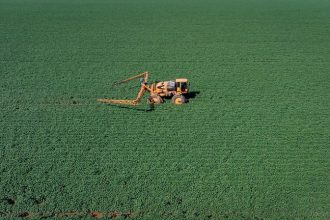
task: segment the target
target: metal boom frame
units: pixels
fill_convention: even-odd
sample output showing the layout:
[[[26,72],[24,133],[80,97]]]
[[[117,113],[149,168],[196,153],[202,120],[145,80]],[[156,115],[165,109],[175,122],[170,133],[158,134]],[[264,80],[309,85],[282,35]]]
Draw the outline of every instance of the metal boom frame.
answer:
[[[103,103],[116,104],[134,105],[138,105],[142,98],[146,90],[150,92],[152,90],[147,86],[149,75],[149,73],[148,72],[144,72],[144,73],[137,75],[121,81],[113,84],[113,87],[130,81],[135,79],[143,77],[143,80],[142,80],[140,89],[136,98],[137,99],[131,100],[125,100],[107,99],[109,98],[102,99],[98,99],[96,100]]]

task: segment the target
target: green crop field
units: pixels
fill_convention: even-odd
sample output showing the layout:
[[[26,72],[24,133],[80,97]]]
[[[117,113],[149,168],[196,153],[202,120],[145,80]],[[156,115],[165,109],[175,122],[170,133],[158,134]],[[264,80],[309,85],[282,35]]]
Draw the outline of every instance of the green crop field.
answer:
[[[177,219],[330,219],[330,1],[323,0],[137,0],[0,0],[0,219],[20,217],[26,219],[57,218]],[[187,77],[191,82],[190,90],[196,94],[186,105],[176,106],[169,101],[151,108],[146,102],[146,95],[140,105],[123,107],[98,103],[97,98],[131,98],[137,95],[140,81],[131,82],[125,86],[111,87],[112,83],[146,71],[151,72],[151,81]]]

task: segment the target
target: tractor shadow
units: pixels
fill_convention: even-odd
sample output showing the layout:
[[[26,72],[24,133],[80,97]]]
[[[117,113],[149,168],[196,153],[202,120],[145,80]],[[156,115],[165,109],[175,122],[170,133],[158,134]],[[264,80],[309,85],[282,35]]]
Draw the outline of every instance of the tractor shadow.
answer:
[[[200,93],[200,91],[194,91],[190,92],[186,95],[185,95],[188,100],[188,103],[190,99],[193,99],[197,97]]]

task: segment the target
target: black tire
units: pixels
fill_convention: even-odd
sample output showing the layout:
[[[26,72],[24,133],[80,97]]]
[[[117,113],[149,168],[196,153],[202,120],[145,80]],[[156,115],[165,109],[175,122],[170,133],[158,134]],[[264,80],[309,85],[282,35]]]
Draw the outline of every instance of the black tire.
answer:
[[[148,100],[149,103],[158,104],[160,104],[164,102],[162,98],[158,95],[154,94],[155,95],[151,95]]]
[[[178,105],[183,104],[187,102],[187,99],[182,95],[174,95],[171,100],[172,103]]]

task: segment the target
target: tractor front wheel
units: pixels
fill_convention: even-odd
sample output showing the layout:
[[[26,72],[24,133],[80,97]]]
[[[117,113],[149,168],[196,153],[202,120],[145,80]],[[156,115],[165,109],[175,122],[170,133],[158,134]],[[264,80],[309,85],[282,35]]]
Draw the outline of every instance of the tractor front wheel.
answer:
[[[186,99],[183,95],[174,95],[172,98],[172,103],[178,105],[180,105],[186,103],[187,100]]]

